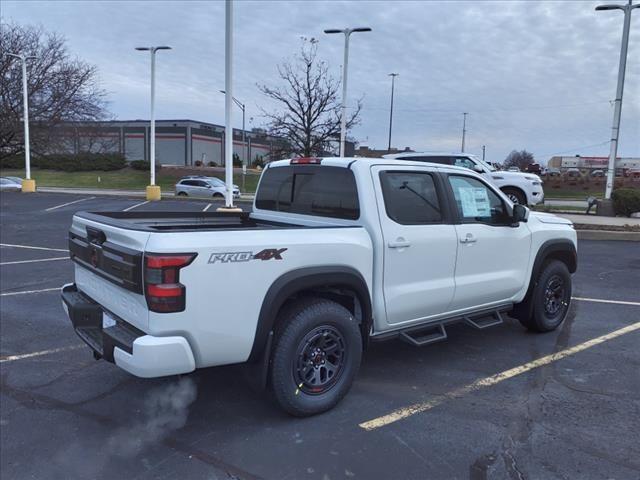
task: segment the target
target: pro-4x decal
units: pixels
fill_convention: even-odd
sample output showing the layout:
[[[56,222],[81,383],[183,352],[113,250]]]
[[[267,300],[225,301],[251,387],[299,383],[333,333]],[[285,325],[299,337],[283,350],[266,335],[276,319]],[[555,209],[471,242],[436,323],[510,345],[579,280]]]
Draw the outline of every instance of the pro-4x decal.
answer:
[[[283,260],[282,255],[288,248],[272,248],[268,249],[264,249],[254,255],[252,251],[236,252],[212,253],[207,263],[213,264],[215,263],[246,262],[252,260],[260,260],[264,261],[273,259],[276,260]]]

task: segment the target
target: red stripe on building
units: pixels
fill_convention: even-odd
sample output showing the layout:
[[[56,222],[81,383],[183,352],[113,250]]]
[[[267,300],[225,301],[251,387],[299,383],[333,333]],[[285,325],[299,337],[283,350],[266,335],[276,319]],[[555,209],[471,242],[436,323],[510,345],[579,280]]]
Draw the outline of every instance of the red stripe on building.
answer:
[[[192,135],[192,139],[195,140],[203,141],[213,143],[221,143],[221,140],[213,137],[208,137],[197,135]]]
[[[144,134],[125,134],[125,137],[128,138],[143,138],[145,137]]]

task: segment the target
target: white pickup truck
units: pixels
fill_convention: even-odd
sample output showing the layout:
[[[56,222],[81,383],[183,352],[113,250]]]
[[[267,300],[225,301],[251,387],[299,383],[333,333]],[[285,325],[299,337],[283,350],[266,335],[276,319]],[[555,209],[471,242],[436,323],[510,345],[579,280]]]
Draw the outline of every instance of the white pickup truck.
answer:
[[[199,368],[249,362],[288,413],[302,417],[331,409],[348,391],[358,370],[363,352],[370,341],[399,338],[419,347],[446,338],[446,325],[460,321],[479,329],[500,323],[505,312],[517,317],[527,329],[542,332],[553,330],[564,320],[571,298],[571,275],[576,269],[576,234],[570,222],[552,215],[532,212],[522,205],[513,205],[502,192],[469,169],[418,162],[346,158],[303,158],[273,162],[263,171],[252,213],[177,213],[155,212],[76,213],[69,234],[69,251],[75,266],[75,283],[62,287],[63,304],[77,333],[100,357],[141,378],[190,373]]]

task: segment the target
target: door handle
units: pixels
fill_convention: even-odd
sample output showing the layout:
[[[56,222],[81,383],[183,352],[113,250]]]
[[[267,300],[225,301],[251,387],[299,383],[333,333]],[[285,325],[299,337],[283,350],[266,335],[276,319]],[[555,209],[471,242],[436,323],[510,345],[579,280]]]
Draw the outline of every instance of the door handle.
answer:
[[[469,244],[476,243],[477,241],[477,239],[471,233],[467,233],[465,237],[459,239],[460,243],[465,244]]]
[[[393,241],[389,241],[388,243],[388,247],[391,248],[405,248],[410,246],[411,244],[410,242],[401,237],[400,237]]]

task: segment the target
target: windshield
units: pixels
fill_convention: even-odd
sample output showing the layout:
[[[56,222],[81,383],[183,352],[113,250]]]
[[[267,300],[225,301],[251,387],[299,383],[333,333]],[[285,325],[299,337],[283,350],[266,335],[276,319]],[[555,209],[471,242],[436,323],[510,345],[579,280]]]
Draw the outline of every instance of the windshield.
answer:
[[[225,185],[224,182],[219,179],[215,177],[211,177],[207,179],[208,183],[209,183],[214,186],[223,186]]]
[[[469,156],[476,162],[488,171],[493,172],[497,171],[496,168],[486,162],[475,156]]]

